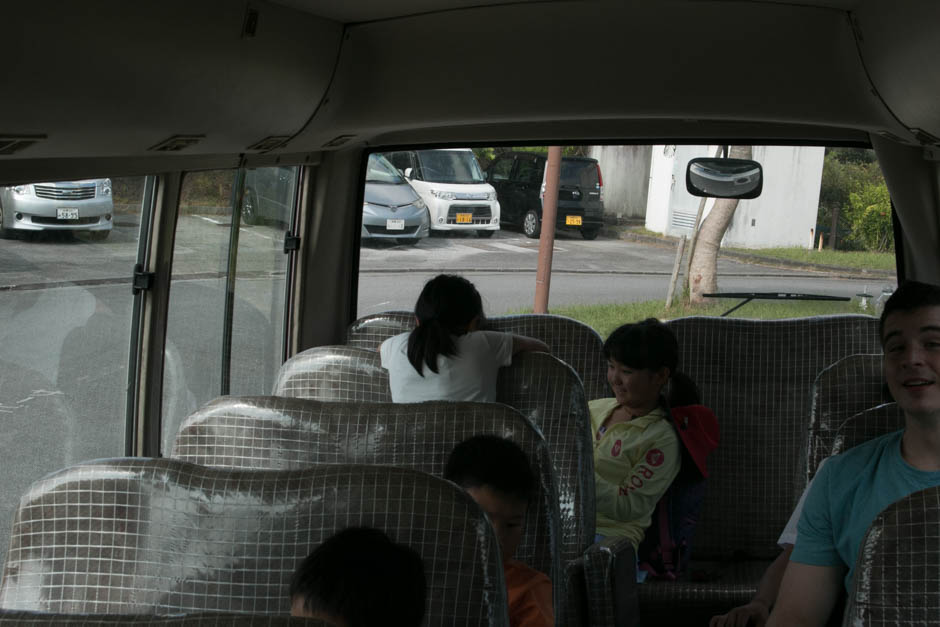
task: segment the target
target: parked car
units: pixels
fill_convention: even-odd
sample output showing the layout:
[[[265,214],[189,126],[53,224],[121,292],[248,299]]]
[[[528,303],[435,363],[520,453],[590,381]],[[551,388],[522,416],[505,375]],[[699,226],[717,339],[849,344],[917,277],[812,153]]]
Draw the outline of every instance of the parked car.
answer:
[[[473,230],[483,237],[489,237],[499,230],[500,208],[495,189],[487,183],[476,157],[470,149],[439,149],[390,152],[384,155],[404,175],[426,203],[429,209],[431,229],[444,231],[455,230]]]
[[[248,169],[245,175],[245,187],[242,200],[241,221],[247,225],[272,224],[286,229],[290,225],[292,198],[291,192],[295,187],[295,167],[269,167]]]
[[[361,239],[380,239],[395,238],[401,243],[413,245],[429,235],[429,217],[427,205],[412,186],[408,183],[400,172],[380,154],[375,153],[369,156],[365,183]]]
[[[503,223],[519,226],[528,237],[539,237],[542,220],[542,204],[545,188],[546,155],[528,152],[509,152],[499,156],[488,167],[486,179],[496,190],[502,211]],[[595,239],[603,225],[603,183],[600,167],[596,159],[581,157],[563,157],[561,164],[556,229],[579,230],[585,239]]]
[[[111,180],[104,179],[35,183],[0,187],[0,236],[18,232],[35,232],[49,230],[87,231],[91,239],[103,240],[107,238],[112,229],[113,206]]]

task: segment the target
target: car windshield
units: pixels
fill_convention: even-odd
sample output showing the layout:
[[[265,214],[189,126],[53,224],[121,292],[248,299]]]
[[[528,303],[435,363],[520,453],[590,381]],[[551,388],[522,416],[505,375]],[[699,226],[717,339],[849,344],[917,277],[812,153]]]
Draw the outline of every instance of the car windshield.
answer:
[[[397,185],[404,184],[405,180],[394,166],[379,154],[371,154],[368,161],[366,180],[367,183],[376,183]]]
[[[599,182],[597,162],[588,160],[575,160],[563,159],[561,164],[560,181],[560,185],[565,186],[574,186],[595,188]]]
[[[417,152],[420,165],[420,177],[424,180],[430,182],[461,184],[475,184],[484,182],[484,176],[477,160],[473,153],[468,150],[423,150]]]

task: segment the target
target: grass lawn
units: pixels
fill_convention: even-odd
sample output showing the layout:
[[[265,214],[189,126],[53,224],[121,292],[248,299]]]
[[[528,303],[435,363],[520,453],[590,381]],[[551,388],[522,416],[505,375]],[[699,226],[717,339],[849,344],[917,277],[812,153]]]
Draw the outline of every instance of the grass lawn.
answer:
[[[658,318],[662,320],[694,315],[719,316],[741,301],[728,300],[690,309],[675,304],[669,311],[665,310],[665,300],[660,300],[635,303],[604,305],[580,305],[565,307],[551,308],[550,313],[570,317],[585,323],[594,328],[604,339],[619,325],[652,317]],[[857,301],[839,302],[809,301],[752,301],[731,314],[731,318],[770,319],[792,318],[819,315],[846,314],[873,314],[870,304],[867,311],[861,309]],[[532,313],[530,309],[514,313]]]
[[[883,253],[864,251],[815,250],[799,248],[770,248],[768,249],[727,249],[737,252],[757,255],[785,260],[790,260],[823,265],[866,270],[882,270],[895,271],[896,267],[894,252]]]

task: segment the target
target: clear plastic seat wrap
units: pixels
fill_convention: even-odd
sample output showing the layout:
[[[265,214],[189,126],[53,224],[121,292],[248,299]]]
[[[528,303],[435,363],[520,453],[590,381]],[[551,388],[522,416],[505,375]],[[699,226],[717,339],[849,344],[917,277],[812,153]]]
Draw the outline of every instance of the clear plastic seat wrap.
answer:
[[[581,380],[570,366],[546,353],[531,352],[514,355],[512,365],[500,369],[497,385],[497,401],[517,409],[542,432],[551,452],[559,501],[561,551],[568,587],[567,622],[572,625],[586,620],[595,625],[612,625],[617,599],[632,603],[635,582],[613,581],[608,577],[619,571],[615,564],[619,559],[634,569],[634,551],[628,542],[610,542],[604,545],[593,545],[595,522],[593,458],[589,413]],[[365,402],[381,400],[384,395],[376,389],[376,381],[387,383],[387,375],[381,378],[372,375],[377,371],[383,372],[378,352],[350,347],[317,347],[298,354],[283,364],[274,394],[323,400],[330,400],[333,390],[338,389]],[[341,359],[344,367],[335,369],[322,366]],[[588,546],[592,552],[586,568],[582,561]],[[619,613],[637,615],[634,604]],[[575,590],[585,590],[585,581],[576,572],[587,576],[587,596]],[[318,369],[315,375],[304,374],[307,366]],[[337,357],[329,357],[335,350]]]
[[[924,627],[936,625],[940,616],[940,486],[913,493],[889,506],[875,518],[862,541],[842,624],[849,627],[893,627],[898,625]]]
[[[513,333],[540,339],[549,346],[551,354],[570,365],[581,379],[587,398],[591,399],[611,396],[606,377],[606,360],[603,355],[603,341],[595,330],[582,322],[562,316],[547,314],[523,314],[485,318],[482,329]],[[404,311],[391,311],[361,317],[348,327],[346,344],[376,351],[384,340],[395,335],[412,330],[415,325],[415,313]]]
[[[450,453],[459,442],[477,434],[494,434],[514,441],[526,453],[539,481],[540,489],[529,506],[524,534],[515,556],[530,566],[550,575],[558,587],[555,607],[563,612],[564,592],[560,557],[558,500],[550,451],[540,432],[516,410],[502,404],[464,402],[388,403],[323,402],[314,400],[268,396],[219,397],[189,416],[183,423],[173,445],[171,457],[196,464],[237,469],[294,470],[317,464],[353,463],[401,466],[441,476]]]
[[[310,551],[339,530],[353,526],[375,527],[418,552],[423,558],[428,586],[426,624],[507,626],[506,594],[497,540],[481,509],[465,492],[447,481],[414,470],[382,466],[326,465],[291,471],[247,471],[209,468],[175,460],[134,458],[88,462],[54,473],[35,483],[21,500],[14,519],[10,548],[0,585],[0,608],[74,614],[169,614],[183,612],[225,612],[286,615],[290,612],[289,583],[292,573]]]
[[[102,627],[106,626],[123,627],[318,627],[330,627],[333,623],[327,623],[317,619],[266,615],[230,614],[205,613],[174,616],[134,615],[84,615],[44,613],[0,610],[0,626],[51,627]]]
[[[862,411],[891,401],[882,372],[883,354],[879,353],[849,355],[824,368],[816,377],[812,387],[807,464],[807,480],[811,480],[817,471],[820,463],[832,453],[832,441],[839,426],[848,418]]]
[[[806,484],[806,463],[811,387],[819,371],[848,355],[881,352],[877,318],[858,315],[841,315],[782,320],[754,320],[700,317],[680,318],[666,322],[677,335],[680,351],[678,369],[688,374],[701,388],[702,403],[713,410],[721,426],[721,443],[708,459],[709,476],[705,500],[692,543],[692,560],[688,573],[677,582],[651,581],[637,587],[643,617],[656,624],[707,624],[709,616],[748,602],[755,594],[760,575],[780,551],[776,542]],[[682,603],[682,614],[674,611],[675,603]]]
[[[860,412],[843,421],[834,432],[832,446],[832,455],[840,454],[858,445],[875,438],[904,428],[905,420],[903,412],[894,402],[883,404]]]

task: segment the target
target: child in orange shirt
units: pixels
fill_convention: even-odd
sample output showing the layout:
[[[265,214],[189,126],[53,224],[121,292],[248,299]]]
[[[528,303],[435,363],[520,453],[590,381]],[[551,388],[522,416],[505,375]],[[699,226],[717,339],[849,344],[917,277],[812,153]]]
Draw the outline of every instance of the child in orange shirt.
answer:
[[[550,627],[555,623],[552,601],[552,583],[546,575],[512,558],[522,538],[527,508],[536,480],[525,454],[518,445],[509,440],[493,435],[480,435],[469,438],[456,446],[449,457],[445,471],[445,478],[464,487],[487,514],[499,540],[508,594],[510,627]]]

